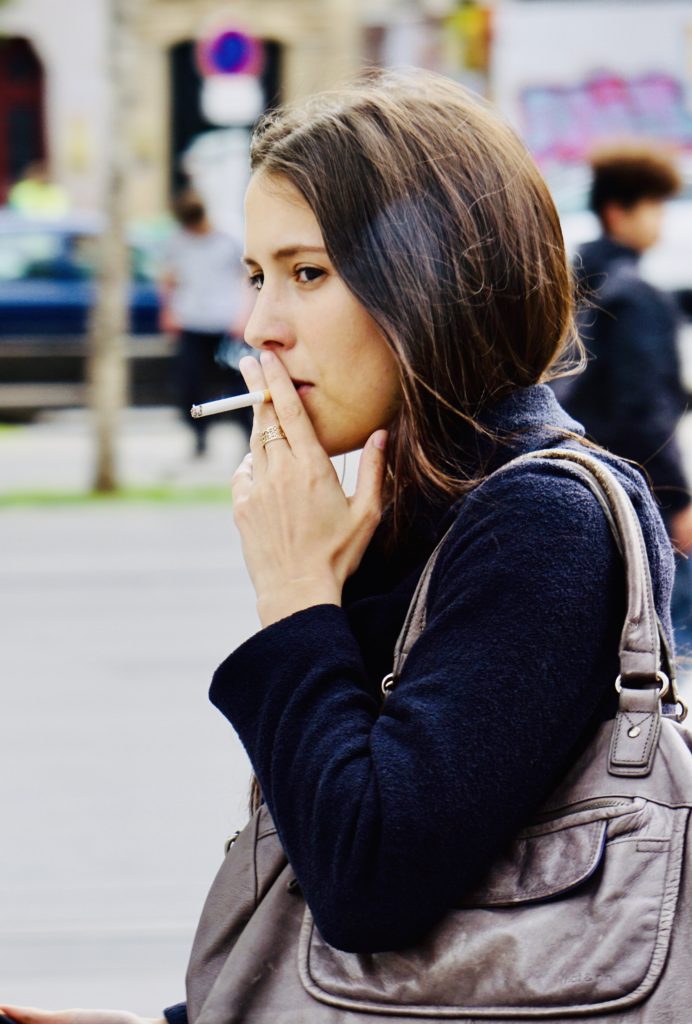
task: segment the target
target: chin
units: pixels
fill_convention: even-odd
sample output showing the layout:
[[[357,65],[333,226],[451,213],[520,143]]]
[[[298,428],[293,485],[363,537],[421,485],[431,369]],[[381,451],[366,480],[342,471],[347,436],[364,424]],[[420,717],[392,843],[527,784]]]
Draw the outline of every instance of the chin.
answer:
[[[362,441],[349,432],[331,429],[323,429],[322,424],[312,421],[318,441],[330,458],[347,454],[360,448],[366,443],[368,434]]]
[[[352,451],[357,450],[357,449],[346,444],[332,443],[327,443],[321,442],[327,454],[330,458],[345,455]]]
[[[333,439],[324,440],[318,438],[324,449],[330,458],[338,456],[346,455],[352,452],[358,451],[364,447],[367,441],[367,437],[361,441],[349,440],[336,441]]]

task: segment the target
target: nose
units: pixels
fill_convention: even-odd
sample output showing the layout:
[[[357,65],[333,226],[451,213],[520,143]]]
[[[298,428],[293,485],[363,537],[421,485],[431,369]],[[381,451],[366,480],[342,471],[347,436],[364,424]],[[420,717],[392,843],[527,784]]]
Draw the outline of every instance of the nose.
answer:
[[[271,296],[266,284],[258,294],[246,323],[244,335],[247,344],[258,351],[265,350],[284,350],[292,347],[295,343],[295,334],[284,309],[279,301]]]

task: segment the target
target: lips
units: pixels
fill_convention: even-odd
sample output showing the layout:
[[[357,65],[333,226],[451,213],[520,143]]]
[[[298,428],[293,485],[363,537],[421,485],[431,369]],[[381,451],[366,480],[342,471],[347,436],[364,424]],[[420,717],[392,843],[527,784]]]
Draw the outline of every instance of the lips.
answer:
[[[312,382],[292,378],[292,382],[298,394],[302,396],[308,392],[313,386]]]

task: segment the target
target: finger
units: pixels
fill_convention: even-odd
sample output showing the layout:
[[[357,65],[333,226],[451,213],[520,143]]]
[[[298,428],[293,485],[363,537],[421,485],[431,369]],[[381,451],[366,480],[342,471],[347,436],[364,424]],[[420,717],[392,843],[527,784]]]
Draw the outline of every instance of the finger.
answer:
[[[238,363],[239,369],[249,391],[263,390],[266,386],[263,371],[257,359],[251,356],[244,356]],[[254,406],[255,412],[263,406]]]
[[[17,1022],[29,1024],[34,1021],[41,1020],[37,1015],[42,1012],[34,1008],[26,1007],[9,1006],[1,1005],[0,1012],[12,1020]]]
[[[307,452],[314,456],[315,448],[323,452],[309,417],[286,369],[274,353],[267,351],[261,353],[260,359],[268,387],[272,395],[272,401],[278,421],[285,432],[292,452],[297,455]]]
[[[265,391],[268,387],[263,370],[257,360],[251,357],[245,357],[239,361],[239,368],[250,391]],[[254,423],[259,432],[277,421],[277,416],[272,401],[253,406]]]
[[[232,483],[236,475],[239,474],[247,475],[252,479],[253,465],[253,457],[251,452],[247,452],[244,456],[240,463],[234,472],[232,479]]]
[[[231,480],[231,485],[232,499],[234,503],[246,497],[249,493],[252,486],[253,472],[253,459],[251,453],[248,453],[237,468]]]
[[[368,440],[363,450],[360,460],[355,491],[351,501],[351,506],[364,521],[368,521],[374,530],[381,516],[383,483],[386,469],[386,452],[387,430],[377,430]]]
[[[269,427],[280,425],[273,402],[258,405],[253,406],[253,427],[250,439],[250,448],[254,459],[255,475],[259,479],[263,476],[268,464],[268,453],[260,439],[262,432]],[[257,361],[250,357],[246,357],[240,361],[239,366],[247,385],[250,390],[265,390],[268,386],[263,370]],[[287,443],[283,442],[282,446],[287,449]]]
[[[0,1011],[18,1024],[68,1024],[69,1018],[69,1011],[47,1011],[32,1007],[25,1007],[2,1005]]]

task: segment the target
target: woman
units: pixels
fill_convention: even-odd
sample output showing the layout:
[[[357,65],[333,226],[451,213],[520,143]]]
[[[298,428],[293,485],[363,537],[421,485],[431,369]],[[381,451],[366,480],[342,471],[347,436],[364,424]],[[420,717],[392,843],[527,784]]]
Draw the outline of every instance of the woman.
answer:
[[[623,569],[602,510],[582,483],[543,463],[518,467],[483,482],[490,472],[520,453],[546,447],[580,445],[580,427],[563,413],[545,384],[572,336],[571,288],[558,218],[545,184],[516,136],[493,112],[450,81],[422,73],[410,76],[387,74],[270,117],[255,134],[247,202],[246,265],[257,296],[245,337],[261,356],[241,365],[248,389],[270,388],[273,402],[257,409],[250,451],[233,479],[234,512],[263,627],[217,669],[210,694],[244,742],[289,860],[323,938],[341,950],[375,952],[413,945],[458,902],[547,795],[602,721],[612,715],[624,602]],[[656,604],[669,633],[671,551],[654,504],[638,472],[609,458],[638,512],[652,566]],[[424,563],[450,526],[427,593],[427,626],[410,654],[397,688],[382,707],[380,681],[391,670],[394,645]],[[328,457],[363,447],[356,494],[345,498]],[[114,1014],[64,1017],[10,1009],[15,1020],[115,1024],[136,1018]],[[186,1020],[184,1005],[167,1010],[168,1020]]]

